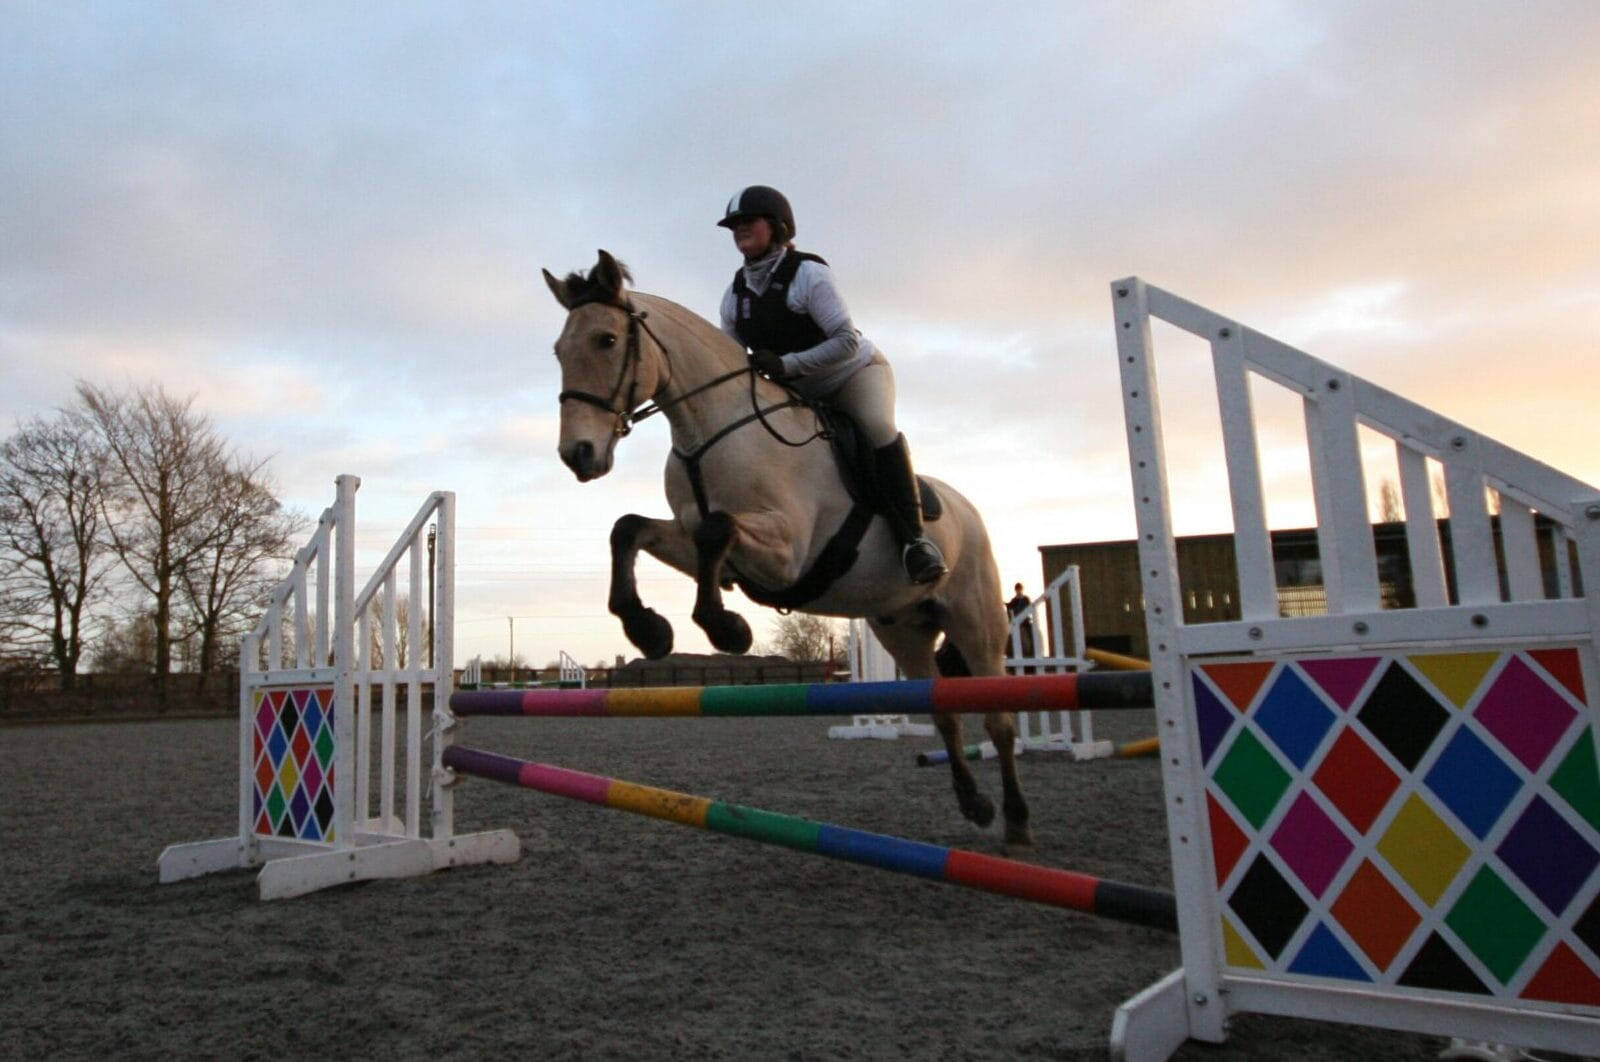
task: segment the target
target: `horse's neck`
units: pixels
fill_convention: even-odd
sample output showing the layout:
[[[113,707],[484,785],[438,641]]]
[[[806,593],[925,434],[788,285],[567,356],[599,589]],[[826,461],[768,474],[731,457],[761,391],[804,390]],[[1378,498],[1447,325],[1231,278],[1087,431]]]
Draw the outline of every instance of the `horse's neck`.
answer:
[[[743,348],[714,324],[678,304],[659,297],[635,293],[636,305],[650,314],[646,322],[665,351],[665,357],[670,369],[666,384],[656,395],[672,428],[674,445],[685,452],[697,448],[722,428],[751,413],[750,380],[741,375],[709,387],[717,378],[745,369],[747,362]],[[784,401],[782,389],[759,377],[756,382],[761,406],[766,407]]]

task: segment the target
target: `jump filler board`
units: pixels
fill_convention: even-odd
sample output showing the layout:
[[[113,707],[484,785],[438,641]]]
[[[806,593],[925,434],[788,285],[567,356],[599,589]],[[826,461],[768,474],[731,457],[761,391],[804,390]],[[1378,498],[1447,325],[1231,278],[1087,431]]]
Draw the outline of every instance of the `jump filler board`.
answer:
[[[253,769],[254,787],[254,831],[259,836],[327,843],[335,842],[334,765],[335,735],[334,687],[327,685],[259,689],[254,692]]]
[[[1556,1005],[1600,1006],[1600,786],[1595,729],[1576,649],[1553,647],[1473,652],[1428,651],[1203,662],[1189,670],[1202,761],[1225,966],[1234,970]]]

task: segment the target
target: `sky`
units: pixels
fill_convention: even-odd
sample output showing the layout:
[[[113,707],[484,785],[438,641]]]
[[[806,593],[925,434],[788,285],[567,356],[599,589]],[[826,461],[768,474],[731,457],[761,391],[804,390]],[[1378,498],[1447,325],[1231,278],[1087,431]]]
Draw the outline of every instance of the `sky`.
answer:
[[[1600,476],[1600,4],[1578,2],[814,3],[765,7],[728,3],[0,3],[0,434],[71,402],[77,381],[187,395],[241,453],[265,459],[282,500],[312,517],[331,501],[336,474],[358,474],[361,562],[375,564],[430,490],[458,493],[457,658],[516,654],[540,665],[563,648],[586,663],[631,651],[605,607],[609,525],[625,511],[661,516],[665,425],[649,421],[624,442],[612,475],[580,486],[556,458],[558,372],[550,351],[564,317],[539,275],[589,267],[602,247],[628,263],[639,287],[712,316],[739,258],[717,220],[728,197],[751,182],[779,186],[796,208],[799,246],[829,259],[857,326],[889,355],[898,379],[898,416],[921,469],[955,484],[986,514],[1004,582],[1040,587],[1039,545],[1132,537],[1133,517],[1108,294],[1110,281],[1135,274],[1380,384],[1592,484]],[[1185,445],[1212,437],[1192,372],[1163,400],[1182,533],[1230,529],[1215,460]],[[1274,525],[1303,525],[1309,512],[1292,405],[1283,431],[1263,433]],[[704,651],[687,579],[642,559],[641,594],[676,623],[679,650]],[[743,602],[760,638],[773,615]]]

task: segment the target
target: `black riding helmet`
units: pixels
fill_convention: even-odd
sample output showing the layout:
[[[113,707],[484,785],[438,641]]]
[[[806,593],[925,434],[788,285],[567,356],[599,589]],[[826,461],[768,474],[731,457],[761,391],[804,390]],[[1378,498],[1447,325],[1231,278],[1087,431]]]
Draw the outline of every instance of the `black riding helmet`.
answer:
[[[774,188],[762,185],[753,185],[743,189],[728,202],[723,219],[718,222],[719,226],[732,229],[741,219],[756,217],[767,217],[770,221],[781,224],[787,231],[779,236],[784,239],[794,239],[796,228],[793,211],[786,197]]]

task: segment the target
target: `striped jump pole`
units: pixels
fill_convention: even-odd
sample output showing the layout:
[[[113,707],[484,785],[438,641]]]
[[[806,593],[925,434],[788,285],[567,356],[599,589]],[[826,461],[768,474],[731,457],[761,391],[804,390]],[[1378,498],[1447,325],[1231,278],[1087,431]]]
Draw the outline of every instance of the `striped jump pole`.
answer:
[[[1116,746],[1115,755],[1120,758],[1134,758],[1159,755],[1159,737],[1152,736],[1132,741]]]
[[[929,715],[1000,711],[1095,710],[1149,708],[1154,704],[1152,683],[1149,671],[1112,671],[1025,676],[967,677],[918,680],[827,684],[790,684],[754,686],[496,690],[456,691],[450,698],[451,711],[458,716],[536,716],[559,717],[770,716],[884,714]]]
[[[833,825],[478,750],[453,745],[443,751],[442,766],[457,772],[675,823],[906,874],[938,880],[1139,925],[1176,932],[1176,903],[1170,892],[973,852]]]
[[[1084,653],[1085,658],[1103,668],[1122,671],[1147,671],[1151,667],[1148,660],[1094,648],[1087,648]]]
[[[964,745],[962,749],[962,759],[976,761],[998,758],[998,751],[992,741],[986,741]],[[949,762],[949,754],[944,748],[917,753],[915,761],[917,766],[922,767],[945,764]],[[1014,747],[1014,753],[1019,757],[1024,754],[1028,746],[1019,740]]]

